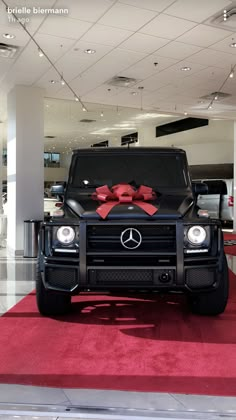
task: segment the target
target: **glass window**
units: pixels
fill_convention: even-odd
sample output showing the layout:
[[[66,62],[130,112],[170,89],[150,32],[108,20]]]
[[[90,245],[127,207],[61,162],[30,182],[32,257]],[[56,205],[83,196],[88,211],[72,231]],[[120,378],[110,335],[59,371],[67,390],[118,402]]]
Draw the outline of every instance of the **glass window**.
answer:
[[[86,185],[97,186],[106,184],[110,187],[119,183],[129,183],[134,186],[145,185],[158,188],[187,188],[186,164],[183,155],[167,154],[163,154],[143,155],[110,155],[78,156],[75,164],[76,166],[73,174],[72,185],[78,187]]]

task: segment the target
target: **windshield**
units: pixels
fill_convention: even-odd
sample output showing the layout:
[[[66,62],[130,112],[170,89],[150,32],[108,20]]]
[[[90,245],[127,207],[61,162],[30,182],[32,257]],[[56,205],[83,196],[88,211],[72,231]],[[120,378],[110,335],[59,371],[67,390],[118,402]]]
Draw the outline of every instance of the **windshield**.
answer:
[[[132,155],[107,155],[77,156],[75,164],[70,182],[73,187],[95,187],[105,185],[112,186],[121,183],[128,183],[138,187],[143,184],[157,189],[168,188],[174,189],[185,188],[188,186],[186,174],[185,170],[186,166],[185,160],[183,155],[167,154],[154,154],[152,155]]]

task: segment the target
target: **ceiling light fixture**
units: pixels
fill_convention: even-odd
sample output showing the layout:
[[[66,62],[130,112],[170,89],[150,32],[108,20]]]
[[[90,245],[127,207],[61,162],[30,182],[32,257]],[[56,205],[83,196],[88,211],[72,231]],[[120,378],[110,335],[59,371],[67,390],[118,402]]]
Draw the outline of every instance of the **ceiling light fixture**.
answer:
[[[57,82],[54,80],[50,80],[51,85],[52,84],[55,84]]]
[[[138,89],[139,89],[141,94],[140,97],[141,101],[141,105],[140,109],[143,110],[143,91],[144,87],[143,86],[139,86]]]
[[[233,78],[234,76],[234,70],[232,69],[229,75],[230,78]]]
[[[85,48],[84,53],[88,54],[92,54],[96,53],[96,50],[92,49],[86,49]]]
[[[4,33],[2,36],[7,39],[14,39],[15,37],[15,35],[7,33]]]
[[[61,76],[61,80],[60,81],[62,86],[66,85],[65,84],[64,78],[63,77],[63,73]]]
[[[225,22],[228,18],[228,15],[227,10],[224,10],[223,15],[223,19]]]
[[[83,106],[82,111],[85,112],[88,110]]]
[[[189,114],[186,112],[184,112],[185,117],[187,115]]]
[[[79,100],[80,99],[76,96],[78,95],[75,95],[74,98],[77,103]]]
[[[181,71],[190,71],[191,69],[191,67],[187,66],[185,66],[181,68]]]
[[[40,58],[44,56],[44,55],[43,51],[39,48],[38,49],[38,54]]]
[[[134,91],[130,93],[132,94],[130,95],[136,96],[137,94],[138,93]]]
[[[236,48],[236,42],[232,42],[232,43],[228,45],[232,48]]]
[[[103,117],[104,115],[103,111],[102,110],[100,116]]]
[[[217,94],[214,98],[214,100],[218,100],[218,96]]]

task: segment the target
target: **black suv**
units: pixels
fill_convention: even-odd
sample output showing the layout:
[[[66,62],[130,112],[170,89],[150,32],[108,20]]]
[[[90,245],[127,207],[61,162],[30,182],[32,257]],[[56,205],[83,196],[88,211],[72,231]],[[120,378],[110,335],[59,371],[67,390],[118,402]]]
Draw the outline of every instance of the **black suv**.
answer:
[[[174,148],[136,148],[80,149],[73,153],[66,190],[61,186],[55,186],[54,193],[64,195],[63,204],[57,215],[53,216],[42,224],[39,236],[39,251],[36,290],[38,307],[41,314],[51,316],[65,313],[71,308],[71,296],[83,291],[135,292],[139,291],[182,292],[186,293],[192,311],[198,314],[209,315],[217,315],[224,311],[228,297],[228,273],[227,262],[224,252],[221,226],[218,220],[210,219],[196,205],[197,194],[204,192],[204,184],[191,184],[185,151]]]

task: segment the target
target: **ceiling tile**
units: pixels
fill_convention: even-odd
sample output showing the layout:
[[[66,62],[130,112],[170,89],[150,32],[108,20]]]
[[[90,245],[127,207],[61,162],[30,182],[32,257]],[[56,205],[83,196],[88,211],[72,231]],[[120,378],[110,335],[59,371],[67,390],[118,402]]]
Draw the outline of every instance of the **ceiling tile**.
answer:
[[[91,23],[65,17],[61,16],[48,16],[43,24],[40,28],[40,33],[52,35],[60,37],[63,33],[64,38],[74,39],[78,39],[91,27]]]
[[[136,51],[141,52],[152,53],[157,50],[164,45],[166,45],[169,41],[168,39],[160,38],[144,34],[138,33],[136,33],[133,35],[128,39],[120,45],[120,48]]]
[[[92,66],[104,56],[109,53],[112,47],[107,45],[96,44],[96,45],[88,43],[84,41],[78,41],[76,45],[61,58],[57,63],[58,68],[63,72],[65,78],[70,81],[76,77],[87,69]],[[85,54],[84,50],[88,48],[93,48],[96,47],[96,54]]]
[[[156,16],[156,13],[148,10],[142,9],[119,3],[116,3],[98,22],[105,25],[112,26],[129,30],[133,31],[137,30],[148,22]]]
[[[236,48],[234,48],[230,47],[231,44],[235,42],[236,38],[236,33],[233,33],[221,41],[211,45],[211,49],[212,49],[235,55],[236,53]]]
[[[158,54],[161,56],[170,57],[176,59],[180,59],[180,60],[188,57],[197,52],[201,50],[201,48],[196,46],[188,45],[183,43],[177,42],[172,42],[167,45],[163,47],[158,50]]]
[[[95,43],[107,45],[116,46],[133,34],[133,32],[123,29],[107,26],[99,24],[95,24],[81,39],[81,40],[93,43],[94,42]]]
[[[65,7],[65,4],[68,3],[69,17],[90,22],[95,22],[114,4],[115,0],[77,0],[69,0],[69,2],[65,2],[65,0],[58,0],[55,7]]]
[[[8,7],[16,7],[21,8],[24,6],[32,10],[34,6],[35,7],[48,8],[52,7],[55,1],[53,0],[25,0],[22,4],[22,0],[7,0]],[[26,22],[26,26],[28,30],[32,33],[36,31],[45,18],[46,14],[34,14],[32,12],[28,15],[17,14],[21,18],[28,18],[30,22]],[[19,28],[19,24],[17,22],[13,22],[13,18],[11,14],[6,12],[6,9],[3,3],[1,1],[0,8],[0,25],[2,24],[6,25],[8,22],[13,27]]]
[[[23,29],[23,28],[18,25],[16,26],[9,23],[8,25],[1,25],[0,23],[0,42],[7,44],[11,44],[18,46],[25,46],[30,40],[29,36],[28,35]],[[4,34],[7,33],[14,35],[16,37],[13,39],[9,39],[9,40],[3,37],[2,34]]]
[[[141,85],[144,87],[143,95],[145,96],[147,91],[149,93],[155,91],[160,88],[169,84],[170,84],[170,80],[168,76],[167,76],[165,72],[161,72],[156,75],[153,75],[142,81]],[[134,90],[137,88],[135,85]]]
[[[189,61],[193,63],[201,64],[207,66],[214,66],[222,68],[228,67],[228,68],[230,72],[230,67],[234,62],[235,60],[234,55],[225,53],[220,51],[216,51],[209,48],[202,50],[189,58]]]
[[[180,80],[180,79],[188,77],[204,69],[206,66],[194,63],[194,64],[190,62],[191,57],[187,60],[189,61],[184,60],[172,65],[172,66],[165,70],[165,76],[170,78],[168,79],[173,83]],[[189,71],[182,71],[181,68],[183,67],[189,67],[192,69]]]
[[[52,61],[56,61],[57,60],[68,51],[75,41],[67,38],[62,38],[54,36],[52,36],[44,34],[38,34],[34,37],[40,46],[46,53],[49,56]]]
[[[82,95],[86,94],[103,83],[107,82],[108,80],[136,62],[140,61],[144,56],[144,54],[139,53],[131,51],[127,51],[120,49],[115,49],[108,54],[96,63],[83,74],[71,82],[72,87],[78,87],[81,96]]]
[[[140,30],[140,32],[169,39],[174,39],[189,30],[196,26],[196,23],[170,16],[163,14],[161,14],[154,19]]]
[[[186,33],[180,37],[179,36],[178,41],[183,42],[189,44],[196,45],[202,47],[207,47],[228,36],[229,32],[225,30],[216,28],[209,26],[200,24]]]
[[[176,0],[173,0],[129,0],[119,0],[119,2],[140,8],[147,9],[159,12],[161,12],[165,9],[171,4]]]
[[[146,57],[137,63],[120,73],[121,76],[132,77],[142,80],[153,75],[154,75],[176,63],[176,60],[169,58],[162,57],[156,54],[153,54]],[[155,66],[154,63],[158,63]]]
[[[231,0],[207,0],[209,1],[203,0],[178,0],[165,10],[167,14],[197,22],[201,22],[205,20],[216,13],[221,11],[222,9],[231,4]]]

